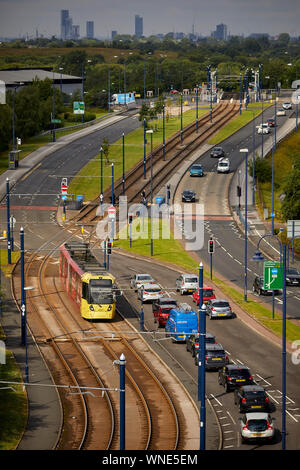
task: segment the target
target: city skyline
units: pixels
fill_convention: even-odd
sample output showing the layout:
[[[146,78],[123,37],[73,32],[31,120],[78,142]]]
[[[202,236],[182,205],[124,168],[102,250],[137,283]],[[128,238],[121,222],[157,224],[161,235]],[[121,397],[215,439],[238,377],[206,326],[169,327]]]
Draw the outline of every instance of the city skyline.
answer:
[[[135,16],[139,15],[143,20],[143,34],[147,36],[172,32],[195,33],[202,36],[210,36],[218,24],[227,24],[227,35],[249,35],[253,33],[266,33],[272,35],[277,35],[281,33],[288,33],[292,36],[300,36],[300,28],[299,21],[300,5],[298,0],[287,0],[283,6],[281,0],[252,0],[251,5],[241,0],[211,0],[208,5],[200,0],[187,0],[184,4],[178,0],[165,0],[163,7],[159,1],[153,0],[150,6],[145,0],[127,0],[125,4],[112,0],[108,3],[103,0],[87,0],[83,3],[79,0],[52,1],[51,4],[44,0],[25,0],[27,8],[24,8],[24,0],[0,0],[1,13],[0,22],[0,31],[1,37],[35,37],[37,29],[39,34],[48,37],[55,36],[59,39],[61,35],[60,24],[60,10],[69,10],[73,23],[80,26],[81,37],[85,37],[86,22],[92,19],[94,23],[94,37],[111,38],[111,30],[116,30],[120,34],[128,34],[133,35],[135,31]]]

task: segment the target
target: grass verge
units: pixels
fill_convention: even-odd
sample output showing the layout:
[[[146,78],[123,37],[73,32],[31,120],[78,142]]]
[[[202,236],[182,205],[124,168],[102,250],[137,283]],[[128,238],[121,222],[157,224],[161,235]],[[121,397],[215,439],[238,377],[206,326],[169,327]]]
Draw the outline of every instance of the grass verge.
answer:
[[[171,264],[178,269],[183,269],[198,274],[199,263],[186,251],[178,240],[174,239],[174,235],[170,231],[170,239],[164,239],[163,234],[167,235],[167,221],[156,221],[155,230],[153,227],[153,259]],[[225,282],[213,275],[213,283],[223,291],[226,296],[241,307],[244,311],[279,337],[281,337],[282,331],[282,320],[280,315],[276,314],[272,320],[272,311],[268,308],[254,300],[248,299],[247,303],[244,302],[244,297],[243,293],[229,285]],[[130,249],[129,232],[126,226],[120,233],[118,239],[114,241],[114,246],[123,250],[143,256],[150,256],[150,235],[151,231],[150,224],[150,220],[144,219],[144,230],[142,230],[143,224],[141,217],[134,220],[132,228],[132,245]],[[292,342],[300,337],[300,327],[287,319],[286,329],[287,341]],[[204,277],[208,282],[210,279],[210,273],[204,269]],[[140,238],[135,239],[133,238],[139,234]]]
[[[232,135],[247,124],[256,117],[261,114],[262,110],[260,105],[256,103],[256,107],[254,106],[248,106],[248,110],[243,110],[241,115],[238,116],[232,120],[219,131],[208,143],[211,145],[216,145],[218,144]],[[264,110],[271,105],[271,104],[264,106]]]

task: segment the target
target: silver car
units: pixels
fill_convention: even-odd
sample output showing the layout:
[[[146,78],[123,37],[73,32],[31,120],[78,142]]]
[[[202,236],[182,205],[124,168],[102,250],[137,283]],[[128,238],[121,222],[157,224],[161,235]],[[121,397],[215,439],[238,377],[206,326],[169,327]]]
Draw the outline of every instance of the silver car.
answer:
[[[275,433],[272,417],[269,413],[261,412],[251,412],[245,414],[240,420],[240,431],[243,442],[250,440],[273,440]]]
[[[164,295],[162,290],[160,286],[157,284],[144,284],[138,288],[138,299],[143,301],[144,302],[148,302],[148,301],[152,302],[157,300]]]
[[[177,277],[176,284],[176,291],[180,291],[181,296],[182,295],[186,293],[191,293],[197,290],[199,286],[198,283],[198,278],[196,275],[192,274],[181,274],[178,279]]]
[[[230,163],[228,158],[220,158],[218,162],[217,171],[219,173],[229,173],[230,169]]]
[[[155,283],[155,281],[150,274],[135,274],[131,279],[130,284],[132,288],[136,290],[142,285],[148,283],[146,284],[151,284]]]
[[[232,310],[228,301],[224,299],[212,299],[207,302],[206,307],[206,313],[209,315],[210,319],[218,318],[229,317],[231,318],[233,314]]]

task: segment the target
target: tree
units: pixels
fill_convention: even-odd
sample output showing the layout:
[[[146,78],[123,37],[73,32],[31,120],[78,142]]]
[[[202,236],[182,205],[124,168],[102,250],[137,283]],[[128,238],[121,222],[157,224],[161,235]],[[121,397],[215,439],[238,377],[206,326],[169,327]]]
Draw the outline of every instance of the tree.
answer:
[[[260,183],[270,182],[272,179],[272,169],[271,165],[267,159],[259,157],[255,157],[255,176]],[[252,160],[251,160],[248,165],[249,174],[252,175]]]
[[[284,200],[282,204],[282,213],[285,220],[300,220],[300,167],[294,167],[293,171],[288,175],[283,186],[283,191],[285,195]]]

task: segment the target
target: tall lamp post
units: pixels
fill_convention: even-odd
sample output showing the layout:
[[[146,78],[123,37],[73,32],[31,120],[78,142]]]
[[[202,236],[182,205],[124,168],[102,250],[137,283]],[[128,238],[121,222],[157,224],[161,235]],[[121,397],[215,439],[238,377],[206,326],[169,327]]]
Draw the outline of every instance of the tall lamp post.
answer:
[[[199,266],[199,311],[198,328],[199,336],[198,359],[198,399],[200,402],[200,450],[205,450],[206,424],[205,394],[206,385],[205,382],[205,349],[206,327],[206,308],[203,302],[203,266],[202,261]]]
[[[150,215],[151,235],[151,242],[150,244],[151,256],[153,256],[153,222],[152,218],[153,214],[152,215],[153,195],[153,172],[152,157],[153,135],[153,131],[152,129],[145,132],[148,133],[151,135],[151,144],[150,163]]]
[[[257,250],[255,254],[252,258],[252,260],[257,262],[261,261],[264,262],[265,258],[259,250],[260,243],[264,238],[269,237],[275,237],[278,241],[280,245],[282,254],[282,259],[281,257],[283,272],[283,284],[282,307],[282,425],[281,434],[282,450],[286,450],[286,256],[287,248],[276,235],[270,234],[266,234],[259,239],[257,246]]]
[[[244,301],[247,302],[247,241],[248,237],[247,230],[248,230],[247,223],[247,198],[248,196],[247,191],[248,179],[247,181],[248,167],[248,150],[249,149],[245,148],[244,149],[240,149],[240,152],[245,154],[245,199],[244,230],[245,233],[244,236],[245,241],[244,246]]]

